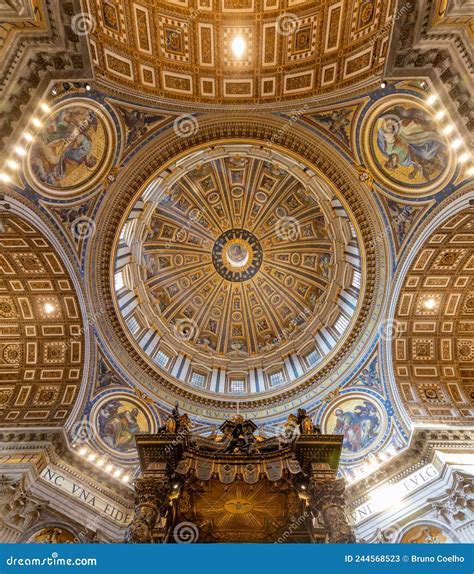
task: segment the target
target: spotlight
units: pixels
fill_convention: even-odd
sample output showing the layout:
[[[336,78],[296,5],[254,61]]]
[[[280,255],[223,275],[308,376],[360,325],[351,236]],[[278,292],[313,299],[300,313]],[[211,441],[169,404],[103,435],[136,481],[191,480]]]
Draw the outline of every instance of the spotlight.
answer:
[[[84,456],[86,455],[88,451],[87,452],[87,448],[83,447],[79,450],[79,454],[80,456]]]
[[[459,148],[462,144],[463,142],[461,138],[458,138],[454,140],[453,141],[451,144],[452,149],[455,150]]]
[[[446,112],[443,110],[439,110],[435,115],[435,119],[440,120],[445,116]]]
[[[33,125],[38,128],[42,126],[42,124],[40,120],[38,118],[34,117],[33,116],[32,121]]]
[[[14,147],[14,151],[17,155],[22,157],[26,155],[26,150],[22,146],[18,145]]]
[[[128,475],[124,475],[122,478],[122,482],[126,483],[129,482],[130,478],[130,476]]]
[[[113,470],[113,466],[112,464],[108,464],[105,468],[105,471],[109,473]]]
[[[55,307],[53,304],[49,303],[45,303],[43,309],[44,307],[44,311],[46,314],[50,314],[53,313],[55,311]]]
[[[16,170],[19,168],[19,164],[15,161],[11,159],[9,159],[6,163],[7,166],[11,169]]]
[[[239,59],[240,58],[244,55],[246,48],[246,43],[243,37],[239,35],[237,35],[232,39],[231,48],[232,52],[235,57]]]
[[[433,94],[429,96],[426,101],[428,105],[432,106],[436,101],[437,100],[437,96]]]
[[[46,113],[50,111],[50,107],[47,103],[43,102],[40,105],[41,110]]]
[[[96,465],[100,468],[101,467],[105,464],[105,459],[103,458],[101,458],[96,461]]]
[[[0,181],[1,181],[5,183],[9,183],[11,181],[11,177],[7,174],[3,172],[0,172]]]
[[[452,133],[454,129],[454,125],[452,124],[448,124],[442,131],[443,135],[448,135]]]
[[[463,152],[458,158],[458,162],[461,163],[465,163],[470,157],[470,153],[466,152]]]
[[[435,308],[436,304],[436,300],[433,298],[428,298],[430,299],[426,299],[423,304],[426,309],[428,310],[432,310]]]
[[[380,86],[382,89],[386,88],[387,84],[387,82],[386,81],[382,81],[380,85]]]
[[[116,478],[120,477],[121,473],[122,475],[122,470],[120,469],[118,469],[114,471],[113,476]]]
[[[466,171],[468,176],[474,176],[474,166],[470,166]]]
[[[97,455],[94,453],[92,453],[87,457],[88,461],[92,462],[96,459]]]
[[[86,91],[90,91],[91,89],[91,85],[88,83],[86,83],[85,86],[84,85]]]
[[[29,142],[33,141],[34,138],[32,134],[28,132],[25,132],[22,137],[27,141]]]

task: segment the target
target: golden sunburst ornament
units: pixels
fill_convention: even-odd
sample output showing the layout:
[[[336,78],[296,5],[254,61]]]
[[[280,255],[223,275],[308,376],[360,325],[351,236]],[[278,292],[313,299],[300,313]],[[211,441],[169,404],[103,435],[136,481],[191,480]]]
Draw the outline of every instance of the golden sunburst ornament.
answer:
[[[263,252],[259,240],[250,232],[243,229],[230,229],[219,236],[214,245],[212,254],[214,267],[221,276],[230,281],[237,282],[241,282],[250,279],[256,274],[259,269],[263,259]]]

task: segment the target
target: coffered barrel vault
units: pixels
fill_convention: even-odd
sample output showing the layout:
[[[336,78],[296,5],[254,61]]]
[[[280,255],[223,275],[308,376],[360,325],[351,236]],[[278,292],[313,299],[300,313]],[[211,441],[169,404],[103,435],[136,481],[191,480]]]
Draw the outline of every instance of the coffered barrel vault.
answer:
[[[464,424],[473,420],[474,386],[473,360],[474,356],[474,209],[467,209],[450,218],[431,235],[417,254],[407,274],[400,292],[395,315],[395,336],[393,344],[394,373],[403,402],[413,420],[427,422],[448,422],[452,424]]]
[[[84,341],[81,311],[71,278],[55,249],[46,238],[27,222],[17,216],[3,214],[0,221],[0,420],[4,425],[49,426],[64,425],[75,403],[82,380],[84,361]]]
[[[92,58],[98,78],[121,90],[124,84],[129,92],[181,101],[227,104],[241,104],[291,101],[354,87],[381,74],[387,51],[390,26],[395,4],[386,0],[322,0],[168,0],[156,3],[97,0],[89,3],[88,25],[93,29],[91,40]],[[232,50],[235,36],[242,43],[243,55],[236,56]]]

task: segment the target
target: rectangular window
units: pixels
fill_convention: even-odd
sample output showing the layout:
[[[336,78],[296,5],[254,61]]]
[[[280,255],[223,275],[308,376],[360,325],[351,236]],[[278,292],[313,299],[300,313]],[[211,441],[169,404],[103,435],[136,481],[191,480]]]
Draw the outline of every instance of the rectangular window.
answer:
[[[349,321],[345,316],[341,314],[335,324],[334,327],[339,334],[342,334],[349,323]]]
[[[284,378],[283,373],[284,372],[280,371],[270,375],[270,382],[271,386],[278,386],[282,385],[285,381]]]
[[[135,317],[131,317],[127,320],[127,324],[132,334],[133,335],[134,335],[139,331],[140,327],[138,322]]]
[[[317,355],[316,351],[313,351],[308,354],[307,354],[305,358],[306,362],[310,368],[311,367],[314,366],[318,361],[318,353]]]
[[[353,275],[353,279],[352,283],[354,287],[359,288],[361,287],[361,273],[358,271],[354,270]]]
[[[196,387],[200,388],[204,388],[206,385],[206,376],[203,374],[195,372],[193,372],[191,376],[191,383]]]
[[[115,273],[115,290],[118,291],[124,287],[124,284],[122,271]]]
[[[235,379],[230,381],[230,392],[235,393],[244,393],[246,389],[245,388],[245,381],[240,379]]]
[[[161,367],[165,369],[168,366],[170,358],[167,354],[162,351],[158,351],[158,352],[155,357],[155,362]]]

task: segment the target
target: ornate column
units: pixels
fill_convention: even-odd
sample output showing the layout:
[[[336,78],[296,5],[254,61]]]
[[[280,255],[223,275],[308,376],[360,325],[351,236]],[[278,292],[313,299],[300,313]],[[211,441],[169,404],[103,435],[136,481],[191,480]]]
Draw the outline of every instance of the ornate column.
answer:
[[[24,477],[16,479],[2,475],[0,478],[0,542],[5,543],[10,542],[10,543],[19,541],[23,533],[35,524],[40,522],[40,516],[47,503],[32,496],[26,487]]]
[[[345,512],[345,499],[344,495],[345,489],[345,483],[344,479],[332,479],[334,480],[315,481],[311,481],[310,486],[310,505],[314,516],[318,518],[325,528],[328,536],[328,543],[355,543],[355,537],[347,520]]]
[[[168,498],[169,488],[169,481],[164,477],[160,479],[145,476],[136,480],[135,487],[135,515],[129,527],[127,535],[127,542],[134,543],[150,543],[154,542],[154,531],[157,525],[164,514]]]

